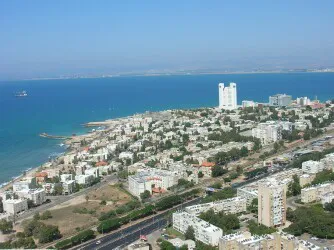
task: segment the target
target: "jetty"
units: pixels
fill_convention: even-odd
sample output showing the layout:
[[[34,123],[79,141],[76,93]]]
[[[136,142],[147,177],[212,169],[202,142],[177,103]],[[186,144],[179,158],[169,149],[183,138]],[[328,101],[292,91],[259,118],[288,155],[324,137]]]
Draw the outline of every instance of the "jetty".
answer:
[[[52,139],[56,139],[63,140],[70,139],[73,137],[65,136],[50,135],[46,133],[42,133],[38,135],[40,136],[40,137]]]

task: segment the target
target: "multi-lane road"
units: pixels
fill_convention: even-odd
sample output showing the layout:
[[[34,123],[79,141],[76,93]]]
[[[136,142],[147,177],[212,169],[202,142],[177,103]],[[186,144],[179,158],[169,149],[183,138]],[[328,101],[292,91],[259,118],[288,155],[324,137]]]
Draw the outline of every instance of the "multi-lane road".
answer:
[[[113,249],[131,244],[139,239],[140,235],[146,235],[151,233],[157,230],[165,227],[167,223],[166,215],[170,212],[171,209],[168,210],[153,216],[144,220],[121,229],[117,231],[83,244],[72,249],[78,249],[87,250],[102,250]],[[196,204],[200,202],[201,198],[197,198],[174,207],[173,209],[180,209],[185,206],[188,206]]]

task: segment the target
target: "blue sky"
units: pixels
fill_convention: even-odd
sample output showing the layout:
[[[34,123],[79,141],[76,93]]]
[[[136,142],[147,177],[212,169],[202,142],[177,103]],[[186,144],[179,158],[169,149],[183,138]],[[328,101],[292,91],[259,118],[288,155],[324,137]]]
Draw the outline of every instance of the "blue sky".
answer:
[[[334,1],[213,1],[180,0],[174,1],[103,1],[67,0],[47,1],[43,0],[25,1],[8,0],[0,2],[0,79],[55,76],[63,74],[94,74],[144,70],[209,68],[214,69],[247,69],[259,67],[268,68],[334,66],[334,47],[333,18]]]

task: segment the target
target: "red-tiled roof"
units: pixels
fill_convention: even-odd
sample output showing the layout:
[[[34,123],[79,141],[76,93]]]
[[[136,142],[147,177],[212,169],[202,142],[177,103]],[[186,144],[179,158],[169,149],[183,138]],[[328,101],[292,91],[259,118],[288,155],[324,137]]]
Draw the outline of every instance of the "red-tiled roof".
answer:
[[[203,167],[211,167],[215,166],[215,163],[213,162],[204,162],[200,165]]]
[[[44,172],[38,172],[40,173],[36,173],[35,176],[36,177],[47,177],[48,175],[48,173]]]
[[[97,161],[96,166],[106,166],[109,164],[107,162],[101,161],[99,162],[98,163]]]

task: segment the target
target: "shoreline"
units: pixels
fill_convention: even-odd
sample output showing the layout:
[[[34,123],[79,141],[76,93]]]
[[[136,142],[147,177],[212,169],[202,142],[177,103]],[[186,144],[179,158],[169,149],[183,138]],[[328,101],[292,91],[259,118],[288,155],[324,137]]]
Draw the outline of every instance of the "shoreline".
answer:
[[[0,83],[4,82],[21,81],[35,81],[58,80],[65,80],[88,79],[99,79],[108,78],[131,77],[141,77],[164,76],[188,76],[211,75],[226,75],[249,74],[291,74],[314,73],[334,73],[334,71],[278,71],[262,71],[258,72],[246,71],[237,71],[233,72],[187,72],[179,73],[175,72],[171,73],[167,73],[145,74],[144,73],[140,74],[120,74],[105,76],[93,76],[71,77],[62,77],[64,78],[58,77],[36,78],[20,79],[16,79],[0,80]]]
[[[11,187],[13,183],[21,179],[26,176],[32,176],[41,168],[46,167],[46,166],[49,162],[50,161],[46,161],[39,165],[40,166],[32,167],[28,168],[24,170],[18,175],[11,178],[11,180],[6,181],[2,183],[0,183],[0,192],[6,191],[7,189]],[[98,130],[94,131],[89,131],[78,135],[65,137],[61,139],[43,136],[42,137],[48,140],[57,140],[64,144],[68,146],[72,143],[78,140],[89,137],[95,136],[94,133],[104,131],[102,130]],[[136,112],[136,114],[125,116],[100,121],[96,121],[88,122],[80,125],[86,128],[101,127],[99,126],[107,127],[117,120],[127,119],[136,115],[145,115],[145,113],[141,113],[137,114]],[[68,148],[65,148],[63,152],[54,159],[56,159],[67,154],[70,154],[72,151],[69,146]],[[152,113],[160,113],[166,111],[164,110],[165,111],[149,112]],[[36,135],[39,136],[41,135]]]

